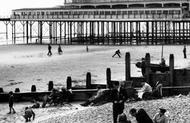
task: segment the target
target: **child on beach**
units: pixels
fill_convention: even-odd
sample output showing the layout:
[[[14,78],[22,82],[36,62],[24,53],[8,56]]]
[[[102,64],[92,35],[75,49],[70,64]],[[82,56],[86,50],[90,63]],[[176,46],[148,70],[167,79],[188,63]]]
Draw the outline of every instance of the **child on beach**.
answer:
[[[48,46],[48,51],[47,55],[50,56],[52,55],[51,49],[52,49],[51,45],[49,43]]]
[[[60,56],[63,52],[60,44],[59,43],[58,49],[58,53]]]
[[[27,107],[26,106],[25,111],[24,117],[26,121],[27,122],[31,121],[32,116],[34,121],[35,117],[35,114],[31,108]]]
[[[13,114],[16,113],[13,107],[14,101],[14,96],[12,91],[10,91],[9,94],[9,108],[10,110],[8,114],[11,114],[12,109],[13,110]]]

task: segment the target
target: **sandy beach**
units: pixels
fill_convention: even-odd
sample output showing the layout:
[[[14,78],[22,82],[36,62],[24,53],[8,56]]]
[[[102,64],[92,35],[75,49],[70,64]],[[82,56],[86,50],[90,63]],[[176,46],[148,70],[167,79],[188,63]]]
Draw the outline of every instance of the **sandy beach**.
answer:
[[[77,85],[81,85],[85,84],[86,73],[91,71],[92,77],[92,83],[97,83],[106,84],[106,68],[111,68],[112,74],[112,80],[124,80],[125,60],[125,53],[130,51],[131,57],[131,72],[132,76],[142,76],[141,71],[134,65],[144,57],[146,53],[150,53],[152,63],[159,63],[161,55],[161,46],[89,46],[89,52],[86,52],[86,46],[62,46],[63,52],[62,56],[57,54],[57,45],[53,45],[52,48],[53,55],[50,57],[47,56],[47,45],[5,45],[0,47],[0,85],[4,90],[5,92],[14,91],[15,88],[20,88],[21,92],[31,91],[31,85],[36,85],[38,91],[47,91],[48,86],[47,85],[50,80],[54,81],[55,87],[64,87],[67,76],[71,76],[74,84]],[[99,107],[81,107],[78,102],[71,107],[67,106],[43,109],[36,109],[34,110],[37,115],[34,122],[47,123],[55,122],[74,123],[112,123],[112,104],[109,103]],[[180,108],[180,104],[185,106],[182,109],[188,104],[189,97],[169,98],[144,102],[144,101],[126,104],[126,114],[131,107],[138,107],[136,108],[144,107],[152,117],[158,107],[158,103],[164,106],[169,103],[168,110],[175,114],[170,117],[174,119],[172,123],[180,123],[177,121],[183,120],[187,119],[189,110],[188,108],[185,112],[181,111],[178,111],[182,117],[176,119],[180,119],[175,121],[175,117],[179,115],[174,111]],[[190,55],[189,46],[187,46],[187,59],[183,59],[183,46],[172,45],[174,46],[164,46],[164,56],[167,65],[169,62],[169,54],[174,54],[175,62],[175,68],[187,68],[190,66],[189,55]],[[6,103],[0,104],[0,123],[20,123],[24,122],[23,116],[24,107],[33,105],[27,102],[28,103],[16,103],[15,106],[17,113],[13,115],[7,115],[8,109],[7,110],[8,105]],[[121,58],[116,57],[112,59],[112,56],[117,49],[120,49],[122,56]],[[153,112],[149,111],[150,106],[154,108]],[[131,120],[132,118],[128,114],[127,115]],[[179,105],[175,105],[177,101]],[[148,102],[148,106],[144,104]]]
[[[106,69],[111,67],[112,75],[112,79],[121,81],[124,80],[125,60],[125,53],[130,51],[131,57],[131,72],[132,76],[142,76],[141,70],[136,67],[135,63],[141,60],[141,58],[145,56],[146,53],[150,53],[152,63],[159,63],[161,55],[161,46],[89,46],[89,52],[86,52],[86,46],[62,46],[63,52],[62,56],[57,54],[57,45],[53,45],[52,48],[53,55],[50,57],[47,56],[47,45],[8,45],[0,46],[0,71],[0,87],[4,87],[3,88],[5,92],[12,91],[16,88],[20,88],[21,92],[31,91],[31,85],[36,85],[38,91],[47,91],[47,85],[50,80],[54,81],[55,86],[60,87],[65,86],[67,76],[71,76],[73,81],[73,85],[81,85],[85,84],[86,74],[87,72],[91,72],[92,76],[92,83],[106,84]],[[173,53],[175,58],[175,68],[182,68],[189,67],[189,56],[187,59],[183,59],[183,46],[173,45],[175,46],[164,46],[164,56],[166,60],[166,64],[169,64],[169,54]],[[120,49],[122,56],[121,58],[116,57],[112,58],[112,56],[117,49]],[[190,53],[188,50],[189,46],[187,46],[187,55],[189,55]]]

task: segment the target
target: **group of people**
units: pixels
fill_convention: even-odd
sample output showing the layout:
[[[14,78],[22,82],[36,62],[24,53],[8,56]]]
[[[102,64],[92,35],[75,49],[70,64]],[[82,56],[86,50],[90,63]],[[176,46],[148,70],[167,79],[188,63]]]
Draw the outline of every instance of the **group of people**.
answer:
[[[32,117],[34,121],[35,117],[35,114],[32,109],[32,107],[25,107],[25,109],[23,117],[24,117],[26,122],[32,121],[31,120]],[[9,110],[10,110],[8,114],[12,114],[11,113],[15,114],[16,112],[13,106],[14,106],[14,96],[12,91],[10,91],[9,94]]]
[[[63,103],[71,104],[69,102],[71,101],[72,93],[71,91],[64,88],[62,88],[61,91],[60,91],[56,89],[52,89],[51,94],[47,96],[46,101],[45,99],[41,107],[42,107],[43,109],[48,102],[51,106],[52,104],[56,105],[60,104],[63,105]],[[35,117],[35,114],[33,110],[31,109],[36,108],[40,108],[40,103],[38,101],[34,100],[34,104],[33,105],[29,107],[25,107],[25,109],[23,117],[24,117],[26,122],[27,122],[31,121],[31,117],[34,121]],[[16,112],[14,108],[14,100],[15,102],[14,96],[12,91],[10,91],[9,94],[9,110],[11,110],[7,113],[9,114],[13,113],[14,115]]]
[[[46,104],[57,106],[55,105],[63,105],[65,103],[70,104],[71,99],[72,97],[72,93],[71,91],[64,88],[62,88],[61,91],[60,91],[56,89],[52,89],[52,90],[49,96],[45,96],[43,100],[42,108],[43,108],[47,105]]]
[[[130,122],[127,118],[124,112],[124,104],[127,98],[126,94],[125,89],[122,88],[119,84],[119,82],[115,81],[117,82],[113,83],[113,87],[111,95],[112,99],[113,107],[113,119],[114,123],[130,123]],[[132,108],[129,113],[134,117],[136,118],[137,123],[168,123],[168,119],[165,114],[166,110],[167,109],[161,108],[159,113],[155,115],[153,119],[150,118],[144,109],[140,109],[137,111],[136,109]],[[142,96],[146,96],[148,92],[149,93],[157,93],[151,90],[153,90],[151,86],[147,83],[146,82],[142,82],[142,89],[141,87],[140,91],[143,92]],[[157,82],[156,85],[157,88],[159,88],[163,85],[159,82]],[[155,91],[159,91],[161,90],[155,89]]]
[[[48,44],[48,51],[47,55],[50,56],[52,55],[52,48],[50,44]],[[61,55],[63,53],[60,43],[58,46],[58,54]]]
[[[162,86],[163,86],[161,82],[159,81],[158,80],[153,88],[149,85],[149,84],[145,82],[141,82],[142,88],[138,90],[138,97],[141,99],[147,100],[146,99],[161,98],[162,96]]]
[[[154,115],[153,119],[152,120],[144,109],[142,109],[142,108],[137,111],[137,109],[133,108],[131,110],[130,108],[129,114],[130,112],[131,116],[135,117],[135,118],[137,122],[138,123],[168,123],[169,121],[168,117],[165,115],[165,113],[167,110],[163,108],[159,108],[159,112]]]

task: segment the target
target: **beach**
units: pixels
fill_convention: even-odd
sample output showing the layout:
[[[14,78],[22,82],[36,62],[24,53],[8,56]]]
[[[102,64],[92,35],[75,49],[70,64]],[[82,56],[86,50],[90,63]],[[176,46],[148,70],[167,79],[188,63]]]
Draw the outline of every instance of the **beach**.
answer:
[[[29,92],[32,85],[36,85],[37,91],[47,91],[49,81],[53,81],[56,88],[66,87],[67,76],[72,76],[73,86],[78,85],[85,85],[86,75],[87,72],[91,72],[92,76],[92,83],[106,84],[106,69],[111,67],[112,76],[112,80],[116,80],[121,81],[125,79],[125,53],[130,51],[131,59],[131,76],[136,77],[142,76],[140,69],[134,65],[142,59],[146,53],[150,53],[151,59],[151,63],[160,63],[161,59],[161,45],[157,46],[88,46],[89,50],[90,51],[86,52],[86,46],[79,45],[69,46],[62,46],[63,52],[62,56],[57,54],[57,45],[52,45],[52,51],[53,55],[51,57],[47,56],[47,45],[4,45],[0,47],[0,85],[4,90],[5,92],[14,91],[15,88],[19,88],[21,92]],[[49,123],[53,122],[78,123],[112,123],[112,104],[110,103],[97,107],[81,107],[78,103],[74,103],[72,107],[68,106],[58,107],[53,107],[42,109],[42,108],[34,110],[36,114],[36,119],[32,122]],[[185,108],[188,104],[189,97],[181,96],[183,97],[173,97],[160,100],[134,102],[132,103],[126,103],[125,113],[127,113],[130,108],[135,107],[139,108],[142,107],[146,109],[151,116],[155,113],[158,106],[164,106],[169,103],[168,111],[174,113],[171,118],[178,117],[178,113],[183,116],[171,123],[178,123],[179,120],[187,119],[189,110],[188,108],[185,112],[178,111],[177,115],[175,110]],[[188,45],[187,48],[187,59],[183,59],[183,45],[166,45],[164,48],[164,57],[168,66],[169,62],[169,55],[174,53],[175,65],[175,69],[184,68],[189,68],[190,64],[189,57],[190,53]],[[33,104],[26,101],[26,103],[16,103],[15,106],[17,113],[12,115],[7,115],[8,111],[8,104],[4,103],[0,104],[0,123],[15,122],[21,123],[25,121],[22,116],[24,112],[24,108]],[[118,48],[121,52],[121,58],[117,57],[112,58],[112,56]],[[128,113],[127,115],[129,118],[134,120]],[[150,107],[153,107],[153,112],[151,112]],[[183,108],[179,108],[181,103]],[[176,101],[180,104],[175,105]],[[144,104],[148,102],[148,106]],[[163,105],[158,105],[159,103]]]
[[[142,59],[146,53],[150,53],[151,59],[151,63],[160,63],[161,59],[161,46],[89,46],[89,52],[86,52],[86,46],[62,46],[63,51],[63,55],[58,55],[57,50],[58,45],[53,45],[52,48],[53,55],[51,57],[47,56],[47,45],[5,45],[0,47],[0,71],[0,85],[4,90],[6,92],[13,91],[17,88],[19,88],[21,92],[27,92],[31,90],[31,85],[36,85],[37,91],[47,91],[49,81],[53,81],[56,88],[66,86],[66,80],[68,76],[72,76],[73,86],[78,85],[85,85],[86,77],[86,73],[90,71],[92,78],[92,83],[106,84],[106,69],[111,67],[112,76],[112,80],[124,81],[125,77],[125,53],[130,51],[131,59],[131,76],[136,77],[142,76],[141,70],[134,65]],[[164,57],[168,66],[169,62],[169,55],[174,53],[175,65],[175,69],[182,68],[188,68],[190,63],[189,62],[189,58],[188,56],[190,53],[187,45],[187,59],[183,59],[183,46],[172,45],[174,46],[164,46]],[[121,59],[116,55],[113,59],[111,55],[113,55],[118,48],[121,52]]]

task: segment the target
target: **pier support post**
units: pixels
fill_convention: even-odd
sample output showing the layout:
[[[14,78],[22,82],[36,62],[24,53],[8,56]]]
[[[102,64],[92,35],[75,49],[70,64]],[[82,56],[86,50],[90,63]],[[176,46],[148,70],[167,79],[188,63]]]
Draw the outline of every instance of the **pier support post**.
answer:
[[[67,79],[67,89],[71,89],[72,87],[72,80],[70,76],[68,76]]]
[[[28,33],[29,29],[28,31],[29,27],[28,21],[26,21],[26,42],[28,45],[29,35],[29,31]]]
[[[32,32],[32,25],[35,23],[31,21],[30,20],[29,26],[30,24],[30,35],[29,39],[30,37],[30,42],[32,42],[32,37],[33,39]]]
[[[130,72],[130,53],[128,51],[125,56],[125,73],[126,71],[125,76],[125,80],[128,81],[130,80],[130,75],[131,77]]]
[[[170,77],[170,86],[174,86],[174,75],[173,77],[174,73],[174,55],[172,54],[170,54],[169,63]]]
[[[145,63],[146,67],[145,72],[146,82],[149,83],[150,83],[150,77],[149,79],[150,69],[150,54],[148,53],[146,53],[145,59]]]
[[[6,30],[6,34],[5,32],[6,36],[6,40],[8,40],[8,27],[9,21],[5,21],[4,24],[5,22]]]
[[[48,87],[48,91],[51,91],[54,87],[53,81],[49,81]]]
[[[49,24],[49,34],[50,44],[52,44],[52,22],[47,23]]]
[[[86,88],[89,89],[91,88],[91,73],[89,71],[86,75]]]
[[[111,88],[111,69],[109,68],[107,68],[106,73],[107,86],[107,88]]]
[[[42,21],[39,21],[38,24],[38,31],[39,43],[42,44],[43,32],[43,25]]]

